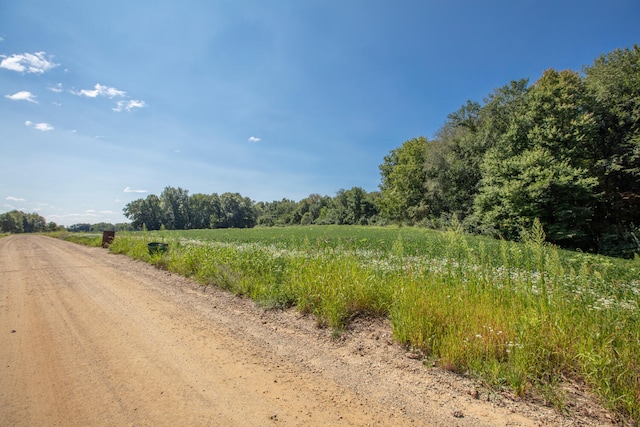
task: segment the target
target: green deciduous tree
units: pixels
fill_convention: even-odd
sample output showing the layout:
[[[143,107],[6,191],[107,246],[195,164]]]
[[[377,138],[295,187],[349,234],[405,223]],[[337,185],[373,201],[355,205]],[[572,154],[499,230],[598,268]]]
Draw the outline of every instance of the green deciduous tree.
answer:
[[[519,234],[520,228],[530,226],[535,218],[539,218],[548,235],[550,241],[581,246],[593,244],[593,217],[598,198],[597,180],[590,175],[589,167],[594,161],[594,140],[597,134],[597,125],[584,83],[578,74],[569,70],[563,71],[547,70],[534,86],[527,91],[520,108],[512,114],[505,132],[483,158],[481,187],[475,202],[476,211],[484,226],[508,238],[514,238]]]
[[[519,154],[506,158],[495,151],[490,152],[485,158],[483,166],[483,178],[481,190],[475,200],[476,207],[482,217],[485,227],[508,239],[517,239],[522,229],[530,229],[535,219],[539,219],[546,231],[549,240],[573,246],[576,242],[589,244],[591,222],[596,198],[597,179],[589,176],[586,170],[573,167],[566,161],[559,160],[545,147],[534,147]]]
[[[286,198],[278,201],[268,202],[259,202],[255,205],[257,213],[257,225],[264,226],[276,226],[289,225],[294,223],[293,219],[294,213],[297,209],[297,203],[294,201]]]
[[[47,224],[45,218],[36,213],[26,213],[16,210],[14,210],[0,215],[0,232],[9,233],[22,233],[41,232],[47,230]]]
[[[604,196],[603,203],[598,214],[603,220],[602,228],[611,227],[620,234],[639,225],[640,199],[640,47],[635,45],[631,48],[617,49],[596,59],[593,65],[585,68],[585,81],[589,94],[594,98],[594,107],[599,123],[597,143],[595,147],[597,154],[597,161],[594,166],[594,174],[598,177]]]
[[[242,196],[238,193],[232,193],[228,192],[220,195],[221,216],[214,228],[250,228],[255,226],[257,218],[257,212],[251,199]]]
[[[446,123],[437,133],[436,139],[427,143],[424,159],[424,196],[430,217],[439,217],[444,213],[454,213],[461,219],[470,214],[474,196],[477,191],[477,186],[480,179],[480,162],[485,150],[483,143],[478,137],[478,130],[480,123],[480,114],[481,108],[479,104],[470,101],[457,111],[449,115]]]
[[[158,196],[152,194],[143,199],[137,199],[127,204],[123,210],[124,215],[132,221],[132,225],[134,229],[139,230],[144,227],[148,230],[159,230],[163,224],[163,212],[160,200]]]
[[[219,196],[215,193],[210,195],[199,193],[190,196],[189,200],[190,218],[191,216],[190,226],[194,229],[203,229],[212,228],[212,217],[214,225],[217,222],[221,216],[221,206]]]
[[[425,195],[425,177],[424,168],[426,151],[428,140],[422,136],[404,142],[401,147],[393,150],[384,159],[384,163],[379,166],[382,180],[380,187],[379,209],[384,216],[392,220],[417,222],[425,218],[429,212]]]
[[[171,230],[181,230],[190,228],[190,215],[188,190],[168,186],[163,191],[160,196],[161,205],[163,210],[164,217],[162,222],[165,228]]]

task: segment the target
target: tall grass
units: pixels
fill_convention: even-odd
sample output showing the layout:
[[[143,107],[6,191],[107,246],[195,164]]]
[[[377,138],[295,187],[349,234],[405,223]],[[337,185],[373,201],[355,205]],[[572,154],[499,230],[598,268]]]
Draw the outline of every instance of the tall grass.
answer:
[[[508,387],[522,397],[534,393],[561,410],[566,410],[561,384],[569,379],[586,383],[613,412],[629,420],[640,422],[640,260],[620,260],[560,250],[545,243],[543,229],[537,222],[520,243],[471,238],[455,227],[445,233],[406,228],[330,227],[119,234],[110,250],[128,254],[198,280],[201,284],[218,286],[252,298],[268,308],[295,306],[298,310],[315,315],[319,324],[342,330],[356,316],[389,316],[397,341],[424,354],[429,359],[447,369],[477,377],[496,387]],[[170,243],[169,253],[150,256],[145,244],[152,239]]]
[[[102,234],[96,233],[84,232],[80,232],[72,233],[64,231],[57,231],[53,232],[40,233],[50,237],[61,239],[86,246],[99,247],[102,245]]]

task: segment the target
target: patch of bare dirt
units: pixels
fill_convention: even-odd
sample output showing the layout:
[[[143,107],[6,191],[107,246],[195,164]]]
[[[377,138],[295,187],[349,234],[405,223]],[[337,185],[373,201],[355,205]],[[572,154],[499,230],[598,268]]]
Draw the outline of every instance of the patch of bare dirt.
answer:
[[[506,392],[492,391],[476,381],[426,364],[419,355],[409,352],[394,342],[387,320],[356,319],[345,333],[336,338],[330,330],[318,328],[316,321],[293,310],[265,311],[250,301],[212,288],[203,289],[195,282],[99,248],[89,248],[39,236],[11,236],[0,240],[0,422],[4,425],[318,425],[540,426],[544,425],[575,426],[613,425],[612,419],[578,384],[566,389],[571,414],[562,415],[540,402],[524,402]]]

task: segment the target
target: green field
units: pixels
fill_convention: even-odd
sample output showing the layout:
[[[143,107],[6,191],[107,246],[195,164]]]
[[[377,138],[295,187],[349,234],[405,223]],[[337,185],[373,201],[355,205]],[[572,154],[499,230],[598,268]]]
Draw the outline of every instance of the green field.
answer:
[[[521,396],[539,396],[562,411],[567,411],[561,386],[567,380],[583,382],[622,419],[640,421],[640,259],[625,260],[559,250],[545,243],[543,230],[535,225],[522,244],[467,236],[456,228],[444,233],[419,228],[331,226],[119,233],[111,248],[199,281],[204,286],[216,286],[254,299],[267,309],[292,307],[315,316],[319,325],[333,328],[338,335],[357,316],[384,316],[389,318],[397,341],[424,355],[427,363],[479,378],[494,387],[507,387]],[[152,241],[169,243],[168,253],[149,255],[146,244]]]

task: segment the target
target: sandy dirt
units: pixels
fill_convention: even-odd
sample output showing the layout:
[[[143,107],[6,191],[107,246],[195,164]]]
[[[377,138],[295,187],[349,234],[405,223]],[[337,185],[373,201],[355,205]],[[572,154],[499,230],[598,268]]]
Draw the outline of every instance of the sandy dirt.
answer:
[[[90,248],[40,236],[15,235],[0,239],[0,426],[150,425],[229,426],[383,426],[483,426],[610,425],[612,419],[576,386],[567,393],[572,414],[562,415],[541,403],[521,401],[507,394],[488,390],[472,380],[428,365],[393,341],[388,323],[381,320],[358,320],[339,338],[332,337],[332,331],[319,328],[313,319],[293,311],[265,311],[249,301],[212,288],[204,289],[195,282],[100,248]]]

